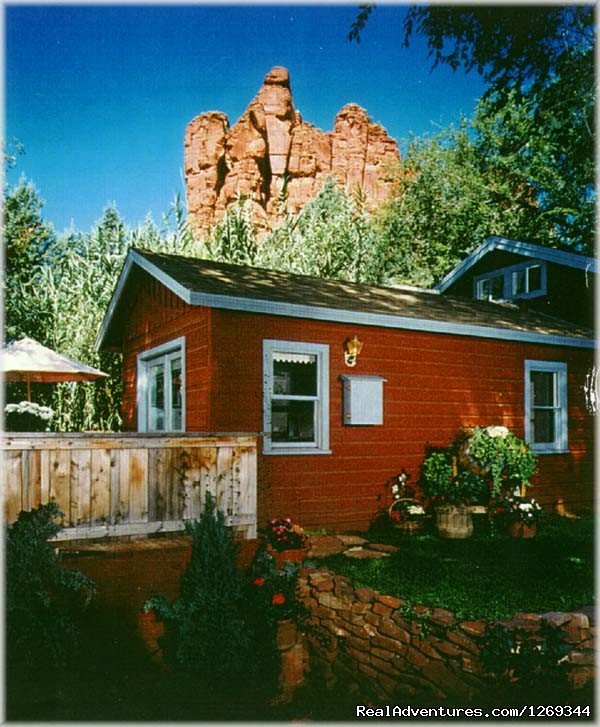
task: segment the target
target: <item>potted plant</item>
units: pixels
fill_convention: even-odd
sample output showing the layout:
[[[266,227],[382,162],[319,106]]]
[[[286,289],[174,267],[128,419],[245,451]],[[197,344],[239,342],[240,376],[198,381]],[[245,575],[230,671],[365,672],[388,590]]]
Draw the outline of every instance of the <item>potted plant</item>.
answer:
[[[388,510],[389,516],[395,527],[403,533],[410,535],[420,534],[423,530],[425,519],[427,515],[423,506],[418,500],[411,498],[398,498],[393,501]]]
[[[540,504],[536,502],[533,498],[518,496],[509,496],[503,502],[501,506],[501,511],[507,525],[507,532],[511,537],[520,538],[531,538],[536,535],[537,527],[537,523],[543,515],[543,510]]]
[[[516,492],[523,497],[537,468],[537,455],[531,450],[530,446],[503,426],[486,426],[462,431],[453,444],[460,468],[488,480],[491,500],[499,499],[503,494]]]
[[[469,538],[473,531],[473,521],[469,505],[486,497],[486,486],[484,480],[478,475],[465,471],[459,472],[456,457],[448,450],[431,452],[423,461],[421,483],[423,494],[435,508],[436,520],[439,536],[447,538]]]
[[[289,518],[276,518],[269,521],[265,530],[266,544],[266,550],[274,559],[277,565],[281,566],[286,562],[298,562],[304,560],[307,554],[306,536],[302,528]]]

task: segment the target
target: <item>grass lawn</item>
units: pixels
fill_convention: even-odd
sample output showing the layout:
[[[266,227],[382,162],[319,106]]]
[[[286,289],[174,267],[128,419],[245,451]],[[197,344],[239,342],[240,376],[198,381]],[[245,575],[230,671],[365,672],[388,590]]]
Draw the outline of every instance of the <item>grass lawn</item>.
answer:
[[[379,560],[351,560],[342,555],[331,557],[324,563],[331,569],[350,578],[355,586],[368,587],[406,600],[409,604],[441,607],[451,610],[461,619],[492,618],[507,618],[520,611],[535,612],[576,610],[594,604],[594,523],[592,519],[570,520],[563,518],[549,518],[538,525],[538,535],[530,540],[514,539],[502,534],[492,538],[483,528],[477,528],[472,538],[464,540],[442,539],[433,534],[406,536],[391,528],[370,533],[368,538],[373,542],[385,542],[400,547],[398,552]]]

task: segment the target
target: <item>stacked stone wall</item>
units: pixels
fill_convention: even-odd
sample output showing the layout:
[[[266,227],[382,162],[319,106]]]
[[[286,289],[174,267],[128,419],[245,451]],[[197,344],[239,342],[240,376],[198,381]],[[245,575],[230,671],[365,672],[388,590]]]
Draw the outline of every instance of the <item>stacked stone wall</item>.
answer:
[[[317,671],[329,686],[341,684],[360,693],[363,697],[378,700],[400,696],[471,702],[487,694],[498,685],[483,668],[481,653],[490,624],[483,620],[459,620],[449,610],[417,606],[409,609],[403,600],[369,589],[353,587],[348,579],[325,569],[303,569],[299,573],[299,596],[307,611],[306,640],[312,671]],[[576,690],[586,686],[594,677],[595,647],[595,626],[590,626],[589,614],[583,613],[549,612],[544,614],[518,613],[512,620],[497,622],[511,629],[523,629],[528,639],[541,640],[545,623],[558,628],[567,653],[563,657],[571,686]]]

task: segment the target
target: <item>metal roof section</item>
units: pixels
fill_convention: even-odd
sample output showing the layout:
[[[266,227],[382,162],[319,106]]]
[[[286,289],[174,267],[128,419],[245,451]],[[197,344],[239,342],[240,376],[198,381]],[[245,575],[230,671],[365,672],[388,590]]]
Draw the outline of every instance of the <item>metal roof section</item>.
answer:
[[[440,295],[436,292],[379,287],[222,263],[202,259],[130,249],[100,329],[96,343],[97,349],[112,345],[111,330],[132,271],[137,267],[149,274],[188,304],[264,314],[349,323],[353,324],[553,345],[591,348],[595,345],[591,331],[530,312],[524,313],[515,305]]]
[[[443,278],[433,289],[442,294],[446,290],[489,252],[499,250],[517,254],[588,272],[597,273],[597,262],[596,258],[525,242],[513,240],[497,236],[489,236],[486,241],[472,252],[458,265]]]

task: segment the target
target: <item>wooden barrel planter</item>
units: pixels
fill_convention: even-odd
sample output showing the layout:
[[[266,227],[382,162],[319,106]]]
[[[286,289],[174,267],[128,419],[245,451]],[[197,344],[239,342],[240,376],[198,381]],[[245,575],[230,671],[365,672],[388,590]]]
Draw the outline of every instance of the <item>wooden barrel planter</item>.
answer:
[[[473,530],[473,523],[471,511],[467,506],[453,506],[449,505],[445,506],[437,507],[435,511],[436,515],[436,524],[440,537],[451,539],[463,539],[471,537]]]

